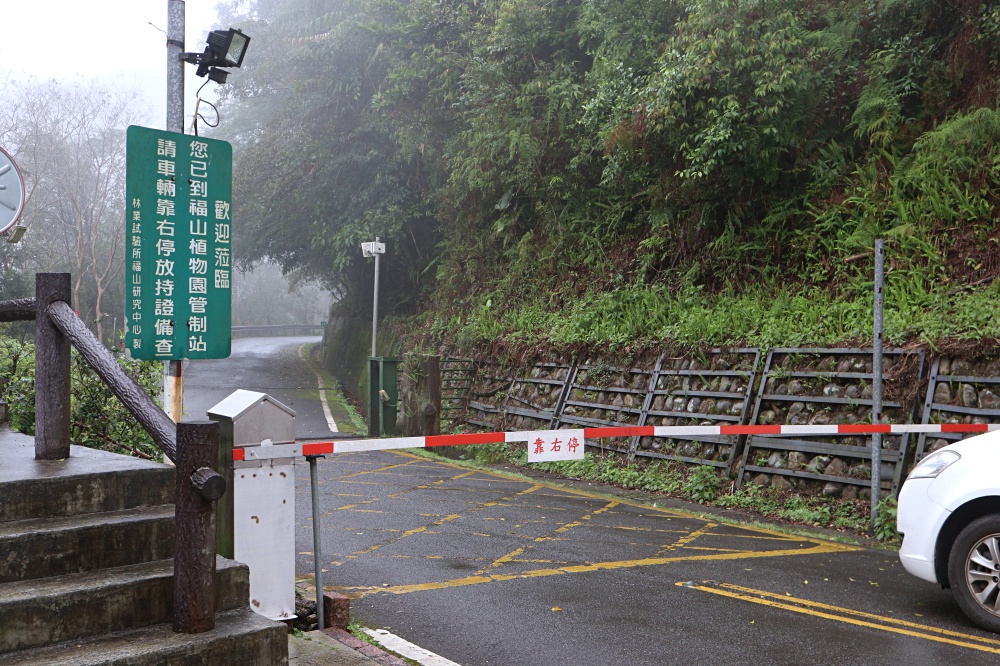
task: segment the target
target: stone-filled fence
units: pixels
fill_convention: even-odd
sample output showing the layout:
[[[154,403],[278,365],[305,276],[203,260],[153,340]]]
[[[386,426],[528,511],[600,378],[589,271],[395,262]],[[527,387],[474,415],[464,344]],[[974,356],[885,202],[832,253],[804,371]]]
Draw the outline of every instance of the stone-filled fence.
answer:
[[[818,425],[872,422],[873,350],[861,348],[716,348],[705,352],[640,359],[628,367],[618,367],[594,358],[572,363],[542,362],[515,370],[484,358],[447,358],[441,362],[443,413],[450,422],[484,430],[523,430],[635,425]],[[590,441],[590,447],[632,458],[675,460],[692,465],[710,465],[730,475],[738,486],[747,483],[849,498],[870,498],[871,477],[871,437],[854,435],[794,436],[753,435],[685,438],[639,437]],[[883,373],[887,388],[883,406],[883,423],[991,423],[1000,421],[1000,351],[982,361],[930,355],[922,350],[890,349],[883,353]],[[879,476],[883,489],[896,492],[908,469],[923,456],[963,436],[959,434],[884,435]]]

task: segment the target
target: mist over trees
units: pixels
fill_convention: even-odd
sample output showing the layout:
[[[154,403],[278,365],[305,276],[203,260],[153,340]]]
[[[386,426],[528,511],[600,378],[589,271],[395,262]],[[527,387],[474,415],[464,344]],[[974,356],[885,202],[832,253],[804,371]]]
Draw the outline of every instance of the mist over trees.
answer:
[[[251,270],[235,270],[233,276],[232,322],[234,326],[255,325],[304,324],[317,325],[328,318],[331,302],[331,294],[319,284],[301,282],[293,275],[290,279],[283,275],[279,267],[267,261],[258,264]]]
[[[69,86],[52,83],[8,85],[0,99],[0,142],[17,160],[26,180],[26,203],[21,223],[29,229],[17,245],[0,244],[4,264],[20,277],[15,284],[5,287],[5,299],[33,295],[35,272],[69,272],[72,276],[72,306],[103,340],[115,322],[122,323],[124,248],[125,127],[142,121],[135,93],[109,90],[96,87]]]
[[[235,251],[241,268],[262,267],[247,289],[275,269],[329,293],[339,315],[366,318],[371,308],[372,262],[361,257],[360,244],[380,237],[388,247],[382,265],[382,308],[389,314],[426,313],[422,322],[437,332],[473,326],[472,335],[487,339],[512,326],[527,331],[551,330],[546,311],[590,316],[569,337],[600,339],[597,318],[627,320],[620,308],[654,310],[669,297],[689,307],[712,297],[757,289],[756,301],[817,289],[849,303],[865,297],[870,281],[863,258],[877,235],[890,240],[890,294],[913,312],[946,307],[951,293],[991,286],[1000,269],[997,73],[1000,68],[1000,8],[979,0],[828,0],[806,3],[789,0],[552,0],[230,0],[220,5],[220,21],[253,36],[249,56],[219,90],[222,124],[206,133],[235,144]],[[28,181],[27,234],[19,244],[0,243],[0,298],[30,295],[34,271],[68,271],[74,275],[73,306],[108,340],[122,316],[124,128],[143,121],[131,93],[95,87],[13,82],[0,91],[0,141],[26,169]],[[662,313],[644,318],[662,329],[670,322]]]
[[[26,180],[26,205],[20,223],[29,229],[18,244],[0,243],[0,299],[22,298],[33,295],[35,272],[69,272],[72,276],[72,306],[102,340],[115,345],[124,317],[125,155],[125,130],[130,124],[148,125],[136,92],[111,89],[97,85],[74,85],[48,82],[7,83],[0,94],[0,144],[14,156]],[[322,288],[297,282],[305,291],[289,291],[292,285],[273,265],[264,263],[257,271],[237,271],[234,299],[234,324],[317,323],[326,317],[331,297]]]
[[[474,333],[486,340],[506,325],[539,331],[551,325],[532,307],[567,312],[582,301],[604,308],[603,295],[649,307],[670,298],[691,300],[744,290],[808,293],[815,287],[846,302],[866,297],[871,285],[863,257],[877,236],[888,237],[893,257],[889,290],[914,310],[942,307],[954,285],[988,285],[1000,270],[997,223],[1000,153],[996,71],[1000,65],[1000,8],[978,0],[832,0],[804,3],[793,0],[552,0],[237,0],[223,6],[223,21],[253,34],[253,51],[224,94],[225,125],[236,145],[235,189],[248,238],[240,249],[245,263],[267,258],[331,285],[343,313],[361,315],[369,308],[371,269],[357,246],[379,235],[388,245],[385,305],[398,314],[433,308],[432,326],[455,329],[477,321]],[[601,338],[588,322],[574,335]]]

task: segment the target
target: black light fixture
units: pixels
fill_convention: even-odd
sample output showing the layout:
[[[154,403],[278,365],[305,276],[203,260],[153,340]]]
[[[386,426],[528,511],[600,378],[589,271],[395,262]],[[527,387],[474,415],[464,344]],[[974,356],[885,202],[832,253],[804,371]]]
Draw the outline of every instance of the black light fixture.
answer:
[[[208,76],[210,80],[220,84],[225,83],[229,72],[221,68],[240,67],[244,58],[249,43],[250,37],[235,29],[231,28],[227,30],[216,30],[209,33],[204,53],[182,53],[180,57],[182,61],[198,65],[197,76],[202,77]]]

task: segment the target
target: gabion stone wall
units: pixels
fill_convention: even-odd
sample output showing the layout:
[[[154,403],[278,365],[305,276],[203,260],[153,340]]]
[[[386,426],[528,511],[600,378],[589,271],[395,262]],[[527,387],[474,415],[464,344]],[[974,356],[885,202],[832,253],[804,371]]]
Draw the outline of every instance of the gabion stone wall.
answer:
[[[873,362],[871,349],[774,349],[769,351],[764,362],[751,420],[753,424],[815,425],[871,423],[873,414],[872,383]],[[834,435],[810,437],[748,436],[744,449],[737,484],[746,482],[783,489],[796,489],[852,499],[871,493],[871,439],[866,436]],[[882,439],[880,479],[888,488],[898,483],[913,438],[909,435],[886,435]],[[890,350],[883,354],[883,375],[888,376],[909,364],[919,369],[923,364],[922,353]],[[910,423],[914,414],[914,402],[885,398],[883,402],[883,423]]]
[[[747,423],[753,388],[760,354],[757,349],[741,349],[729,350],[715,349],[709,356],[702,358],[661,358],[657,369],[655,385],[650,394],[651,399],[644,424],[670,426],[701,425],[738,425]],[[639,439],[633,453],[644,457],[673,459],[693,464],[706,464],[733,470],[741,437],[671,438],[644,437]]]
[[[921,415],[921,423],[957,423],[968,424],[994,423],[1000,420],[1000,359],[995,358],[976,362],[954,357],[938,357],[932,362],[928,384]],[[922,435],[917,442],[915,460],[969,435],[953,434]]]
[[[713,349],[704,352],[639,359],[629,366],[616,366],[597,358],[575,363],[546,362],[524,368],[506,369],[491,360],[471,359],[453,366],[466,372],[468,392],[450,396],[451,404],[465,404],[465,411],[454,415],[453,421],[484,430],[524,430],[633,425],[785,425],[872,423],[873,350],[869,349],[778,348],[774,349]],[[748,483],[849,498],[867,498],[871,483],[871,438],[866,436],[758,436],[685,438],[639,437],[587,441],[588,445],[632,458],[665,459],[725,469],[739,484]],[[983,423],[1000,421],[1000,353],[981,363],[948,357],[928,358],[922,350],[886,350],[883,355],[883,423]],[[962,436],[954,435],[883,435],[879,476],[884,489],[897,488],[913,461]]]

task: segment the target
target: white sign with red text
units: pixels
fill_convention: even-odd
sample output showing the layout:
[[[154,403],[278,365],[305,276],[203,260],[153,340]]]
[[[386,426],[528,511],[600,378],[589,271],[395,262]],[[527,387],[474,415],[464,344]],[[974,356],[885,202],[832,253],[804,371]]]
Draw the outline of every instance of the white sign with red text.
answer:
[[[584,429],[568,429],[564,430],[538,431],[532,432],[527,440],[528,463],[564,460],[582,460],[584,456]]]

